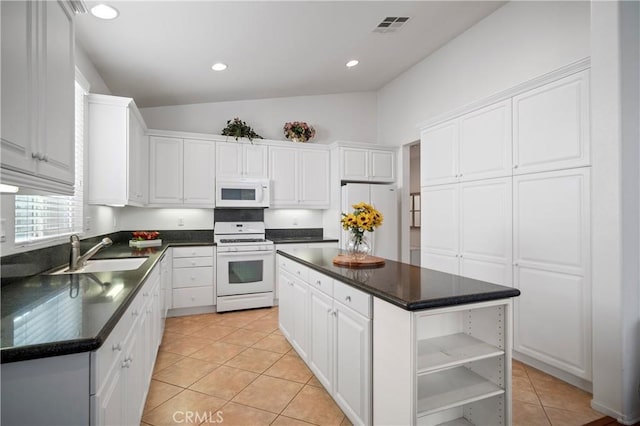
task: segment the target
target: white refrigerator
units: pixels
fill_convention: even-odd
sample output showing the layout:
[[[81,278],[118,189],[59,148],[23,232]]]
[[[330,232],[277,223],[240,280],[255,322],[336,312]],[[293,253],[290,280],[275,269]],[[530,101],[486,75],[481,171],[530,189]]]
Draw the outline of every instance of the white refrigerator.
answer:
[[[383,224],[371,233],[366,231],[365,235],[372,244],[372,255],[396,261],[399,261],[399,204],[397,188],[393,185],[356,183],[348,183],[341,187],[342,195],[342,213],[348,213],[353,212],[353,204],[364,202],[370,204],[384,216]],[[341,237],[341,248],[345,250],[349,239],[349,232],[342,230]]]

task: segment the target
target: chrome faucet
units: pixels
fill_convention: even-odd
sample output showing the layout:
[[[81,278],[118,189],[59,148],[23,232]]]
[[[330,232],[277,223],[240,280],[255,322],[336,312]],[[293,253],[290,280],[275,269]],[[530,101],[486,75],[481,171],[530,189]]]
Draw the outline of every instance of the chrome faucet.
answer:
[[[112,240],[107,237],[103,238],[100,242],[87,251],[84,255],[80,255],[80,241],[78,235],[74,234],[70,238],[71,247],[70,254],[69,266],[68,271],[72,272],[82,268],[87,260],[91,257],[101,249],[108,246],[112,245]]]

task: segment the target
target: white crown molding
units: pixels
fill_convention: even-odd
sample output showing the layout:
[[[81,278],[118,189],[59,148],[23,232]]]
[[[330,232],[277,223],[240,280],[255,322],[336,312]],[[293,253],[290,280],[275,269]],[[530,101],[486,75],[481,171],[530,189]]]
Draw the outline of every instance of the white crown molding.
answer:
[[[555,70],[519,84],[515,86],[485,98],[470,103],[417,124],[416,127],[420,129],[428,128],[471,112],[478,109],[510,98],[533,89],[554,81],[585,70],[590,68],[590,56],[582,59]]]

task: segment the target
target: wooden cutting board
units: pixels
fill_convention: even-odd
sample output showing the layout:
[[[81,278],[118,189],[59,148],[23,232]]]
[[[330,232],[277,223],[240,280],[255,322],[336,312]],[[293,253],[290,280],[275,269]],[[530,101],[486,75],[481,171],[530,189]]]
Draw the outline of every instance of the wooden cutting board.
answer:
[[[349,255],[343,254],[339,254],[333,258],[333,263],[337,265],[354,267],[358,267],[377,266],[384,265],[386,259],[379,257],[367,255],[364,259],[360,260],[355,260]]]

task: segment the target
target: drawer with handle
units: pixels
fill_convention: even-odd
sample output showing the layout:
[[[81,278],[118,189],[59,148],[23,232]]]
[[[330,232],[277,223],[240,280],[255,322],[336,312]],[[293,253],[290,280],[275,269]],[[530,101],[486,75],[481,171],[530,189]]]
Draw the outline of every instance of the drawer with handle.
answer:
[[[333,294],[334,300],[341,303],[346,306],[347,306],[366,317],[371,319],[372,304],[372,300],[371,296],[355,288],[340,282],[334,280],[333,284]]]
[[[208,257],[195,257],[173,258],[173,267],[176,268],[202,267],[208,267],[213,266],[213,257],[206,256]]]
[[[309,270],[308,284],[329,296],[333,296],[333,280],[327,276],[314,270],[310,269]]]
[[[280,255],[278,258],[278,267],[282,268],[296,277],[308,283],[309,275],[309,268],[291,260],[284,257]]]
[[[190,246],[186,247],[173,247],[173,258],[188,257],[196,257],[213,256],[213,246]]]
[[[214,291],[213,287],[194,287],[190,288],[179,288],[173,290],[173,308],[185,308],[203,306],[209,306],[214,304]]]
[[[213,267],[196,267],[194,268],[184,268],[174,269],[173,274],[173,288],[194,287],[198,287],[207,286],[212,289],[214,278]]]

